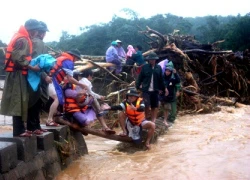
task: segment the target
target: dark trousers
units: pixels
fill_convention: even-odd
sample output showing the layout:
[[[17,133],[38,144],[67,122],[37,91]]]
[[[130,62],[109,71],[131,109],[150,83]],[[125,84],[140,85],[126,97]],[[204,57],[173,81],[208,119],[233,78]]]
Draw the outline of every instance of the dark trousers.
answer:
[[[25,132],[25,130],[24,121],[23,121],[21,116],[13,116],[13,136],[18,136],[23,133]]]
[[[40,98],[33,106],[28,109],[28,115],[27,126],[27,130],[31,131],[35,131],[37,129],[41,129],[40,122],[40,111],[42,102]]]

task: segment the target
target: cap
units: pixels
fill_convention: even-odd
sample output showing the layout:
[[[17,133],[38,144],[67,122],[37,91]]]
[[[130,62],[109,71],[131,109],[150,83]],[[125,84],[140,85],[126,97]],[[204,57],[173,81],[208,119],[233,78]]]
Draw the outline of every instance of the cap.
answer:
[[[30,19],[26,21],[24,26],[26,26],[24,27],[28,30],[38,30],[42,27],[39,22],[40,21],[38,21],[35,19]]]
[[[134,96],[139,97],[139,95],[136,90],[132,89],[130,90],[125,94],[128,96]]]
[[[38,30],[46,32],[47,30],[49,32],[48,28],[46,24],[47,23],[45,23],[42,21],[39,22],[41,26],[42,27]]]
[[[149,55],[145,57],[145,60],[158,60],[159,58],[156,53],[152,52],[148,54]]]
[[[75,49],[72,49],[74,50],[66,51],[66,52],[78,58],[79,59],[81,59],[81,54],[79,50]]]
[[[116,41],[117,43],[121,43],[123,42],[117,39]]]

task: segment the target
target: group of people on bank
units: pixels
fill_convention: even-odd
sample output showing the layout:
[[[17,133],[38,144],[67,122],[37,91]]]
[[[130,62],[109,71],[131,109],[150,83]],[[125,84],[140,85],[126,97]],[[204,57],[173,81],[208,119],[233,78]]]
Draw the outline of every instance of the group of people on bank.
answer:
[[[108,127],[105,122],[103,117],[106,111],[111,110],[120,110],[119,118],[122,131],[119,136],[129,136],[136,142],[141,140],[140,135],[142,129],[148,129],[148,134],[145,145],[149,150],[150,146],[150,141],[154,133],[156,120],[160,103],[164,110],[164,124],[169,127],[168,121],[173,122],[176,116],[176,97],[178,94],[180,79],[171,61],[167,60],[162,61],[158,64],[155,63],[159,59],[156,53],[151,53],[144,58],[142,54],[142,48],[138,44],[135,49],[129,44],[127,54],[122,47],[122,42],[118,40],[112,42],[110,47],[106,50],[106,61],[115,65],[114,69],[109,69],[116,74],[120,74],[124,64],[128,68],[128,73],[136,62],[138,69],[138,76],[135,89],[129,90],[126,95],[126,99],[122,101],[119,105],[110,106],[105,104],[101,106],[98,100],[104,100],[106,97],[93,92],[91,81],[93,77],[93,73],[91,69],[85,70],[80,73],[74,71],[74,62],[81,59],[81,53],[75,49],[63,52],[56,59],[48,54],[48,50],[43,41],[44,37],[49,30],[44,22],[31,19],[24,24],[13,37],[8,45],[5,62],[5,66],[6,76],[1,105],[1,114],[11,116],[13,116],[13,136],[28,137],[34,135],[40,135],[47,131],[40,126],[40,116],[41,104],[45,104],[50,97],[54,100],[50,107],[48,118],[46,122],[46,126],[60,126],[52,119],[57,112],[59,106],[63,107],[64,113],[70,115],[75,119],[77,126],[84,127],[90,125],[96,118],[100,121],[103,131],[108,134],[116,133]],[[27,126],[24,125],[27,121]]]
[[[130,72],[136,62],[137,68],[137,73],[138,75],[142,66],[142,65],[146,64],[146,63],[142,54],[142,47],[139,45],[138,44],[135,48],[131,45],[128,45],[127,50],[127,54],[125,51],[122,46],[122,41],[119,40],[113,41],[108,49],[107,48],[106,55],[106,62],[111,63],[115,65],[115,67],[108,68],[116,75],[119,75],[122,71],[129,72]]]

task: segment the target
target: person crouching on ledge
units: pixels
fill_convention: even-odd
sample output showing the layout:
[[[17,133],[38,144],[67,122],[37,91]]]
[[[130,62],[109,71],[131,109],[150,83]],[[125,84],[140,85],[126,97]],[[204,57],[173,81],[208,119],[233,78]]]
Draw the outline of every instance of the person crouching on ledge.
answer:
[[[150,141],[154,133],[155,129],[155,123],[147,120],[145,120],[145,105],[143,99],[139,97],[139,95],[136,90],[129,90],[126,94],[126,99],[122,101],[119,105],[112,106],[107,108],[106,110],[119,110],[123,111],[119,118],[121,127],[123,131],[123,132],[118,135],[123,136],[128,136],[132,138],[135,142],[140,142],[141,138],[141,133],[142,129],[147,129],[148,131],[147,137],[145,143],[146,148],[150,150]]]

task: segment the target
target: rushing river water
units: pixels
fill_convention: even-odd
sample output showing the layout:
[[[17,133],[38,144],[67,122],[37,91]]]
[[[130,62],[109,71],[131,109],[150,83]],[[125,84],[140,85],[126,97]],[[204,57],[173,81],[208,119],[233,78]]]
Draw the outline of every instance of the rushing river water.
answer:
[[[250,107],[248,107],[236,109],[232,107],[222,107],[221,111],[213,114],[197,115],[187,115],[179,117],[173,127],[169,129],[165,135],[160,137],[157,143],[152,145],[151,151],[138,151],[134,153],[121,152],[116,149],[118,142],[88,135],[85,139],[89,150],[89,154],[84,156],[75,162],[57,176],[56,180],[80,180],[84,179],[99,180],[119,179],[124,180],[148,179],[161,180],[167,179],[180,180],[184,180],[188,179],[193,180],[244,180],[250,179]]]

